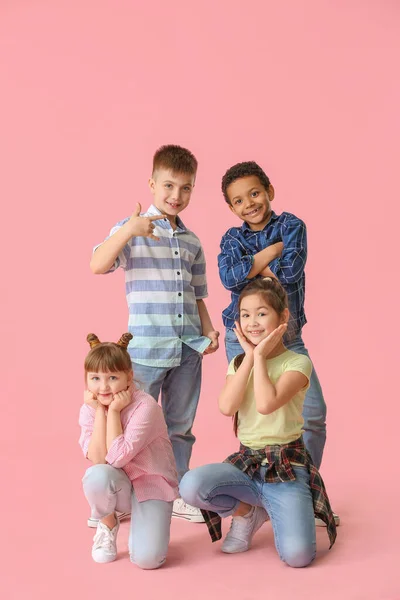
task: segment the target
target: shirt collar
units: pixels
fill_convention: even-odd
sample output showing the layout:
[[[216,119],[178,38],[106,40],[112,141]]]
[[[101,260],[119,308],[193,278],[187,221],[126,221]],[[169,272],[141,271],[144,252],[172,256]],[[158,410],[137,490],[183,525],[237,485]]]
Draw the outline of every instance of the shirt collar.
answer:
[[[264,231],[271,223],[279,218],[277,214],[273,211],[271,211],[271,215],[270,219],[263,229],[259,231],[255,231],[250,228],[247,222],[243,222],[241,228],[243,232],[260,233],[260,231]]]
[[[152,203],[149,208],[145,214],[148,216],[162,215],[162,212],[155,206]],[[156,222],[157,225],[167,229],[172,229],[171,225],[168,219],[166,218]],[[177,230],[184,232],[186,228],[182,220],[177,215],[176,220]]]

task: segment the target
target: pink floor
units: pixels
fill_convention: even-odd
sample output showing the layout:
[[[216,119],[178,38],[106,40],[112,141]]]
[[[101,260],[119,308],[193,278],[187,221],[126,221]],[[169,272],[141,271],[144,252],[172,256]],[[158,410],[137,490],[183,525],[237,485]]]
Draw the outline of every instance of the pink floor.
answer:
[[[113,598],[152,598],[198,600],[220,598],[236,600],[303,598],[314,598],[342,600],[400,600],[400,570],[396,510],[398,506],[394,486],[382,481],[380,487],[367,483],[363,474],[351,482],[330,477],[329,490],[336,510],[343,517],[335,546],[329,552],[326,532],[318,529],[318,555],[314,565],[305,569],[290,569],[280,562],[274,548],[271,526],[267,523],[255,537],[253,547],[248,553],[232,556],[221,554],[218,544],[210,544],[205,526],[173,519],[168,563],[158,571],[144,572],[130,564],[127,552],[128,522],[122,523],[119,536],[119,559],[114,563],[105,566],[93,563],[90,553],[93,531],[85,525],[88,512],[85,500],[81,492],[79,478],[86,464],[69,440],[59,440],[62,455],[42,464],[37,458],[46,440],[31,439],[32,454],[22,460],[16,447],[11,447],[9,477],[3,489],[17,495],[16,502],[3,517],[2,562],[2,600],[39,600],[95,598],[99,600]],[[65,458],[69,451],[73,457],[70,461]]]

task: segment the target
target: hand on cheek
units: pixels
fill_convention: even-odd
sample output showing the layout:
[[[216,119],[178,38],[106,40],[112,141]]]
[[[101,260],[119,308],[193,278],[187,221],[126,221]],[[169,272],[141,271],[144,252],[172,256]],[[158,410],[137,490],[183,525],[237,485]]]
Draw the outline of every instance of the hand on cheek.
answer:
[[[98,404],[98,400],[95,394],[89,390],[85,390],[84,393],[84,403],[90,406],[95,409],[97,408]]]
[[[248,340],[244,334],[240,324],[238,321],[235,321],[235,327],[234,331],[239,342],[245,354],[252,356],[255,346],[250,340]]]
[[[258,344],[255,350],[255,356],[261,356],[267,358],[274,349],[281,341],[283,336],[286,332],[287,328],[287,324],[283,323],[274,330],[263,340]]]
[[[113,399],[111,403],[109,408],[115,411],[120,412],[127,406],[132,402],[132,391],[130,386],[125,390],[117,393],[113,395]]]

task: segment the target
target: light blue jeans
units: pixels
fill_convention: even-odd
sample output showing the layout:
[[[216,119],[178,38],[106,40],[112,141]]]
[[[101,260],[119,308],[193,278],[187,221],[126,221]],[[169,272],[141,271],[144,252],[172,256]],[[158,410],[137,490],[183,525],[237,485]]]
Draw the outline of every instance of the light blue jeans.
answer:
[[[115,511],[124,512],[132,512],[129,539],[129,551],[131,562],[144,569],[155,569],[160,567],[166,559],[170,535],[170,527],[173,503],[160,500],[149,500],[138,502],[131,481],[122,469],[118,469],[107,464],[97,464],[87,469],[82,481],[85,495],[91,508],[93,518],[101,519]]]
[[[216,512],[223,518],[233,514],[241,502],[264,507],[270,517],[273,529],[276,549],[282,561],[293,567],[305,567],[314,560],[316,552],[316,537],[314,511],[308,471],[306,467],[293,467],[297,479],[289,482],[267,483],[263,480],[266,468],[262,466],[259,472],[254,475],[253,479],[230,463],[217,463],[198,467],[188,472],[180,483],[180,492],[183,499],[188,503],[199,508]]]
[[[315,465],[319,469],[322,459],[326,438],[326,407],[321,386],[315,369],[313,368],[310,381],[310,386],[306,394],[303,408],[304,428],[303,439]],[[242,348],[237,339],[236,335],[232,329],[226,328],[225,345],[227,357],[229,364],[234,357],[243,352]],[[307,350],[300,334],[295,338],[289,342],[285,341],[285,345],[288,349],[300,354],[304,354],[310,358]]]
[[[192,428],[196,413],[200,395],[202,367],[202,355],[185,344],[182,344],[182,360],[179,366],[171,368],[166,367],[160,368],[133,363],[134,379],[140,387],[157,401],[161,391],[161,402],[170,440],[172,444],[179,481],[189,469],[189,464],[192,452],[192,447],[196,439],[192,432]]]

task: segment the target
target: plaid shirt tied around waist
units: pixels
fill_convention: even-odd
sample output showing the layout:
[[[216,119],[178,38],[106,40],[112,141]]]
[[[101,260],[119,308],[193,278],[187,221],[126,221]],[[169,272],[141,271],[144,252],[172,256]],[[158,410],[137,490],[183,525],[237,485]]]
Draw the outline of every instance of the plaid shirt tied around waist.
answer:
[[[302,437],[288,444],[267,446],[262,449],[254,450],[241,444],[239,451],[226,458],[224,462],[230,463],[245,473],[252,479],[262,466],[266,466],[265,482],[269,483],[288,482],[296,479],[292,463],[304,465],[310,473],[310,485],[315,515],[326,524],[331,548],[336,540],[336,527],[331,507],[321,475],[313,463],[311,457],[304,444]],[[213,542],[222,538],[221,523],[221,518],[218,514],[211,511],[201,510]],[[269,464],[261,465],[266,459]]]

